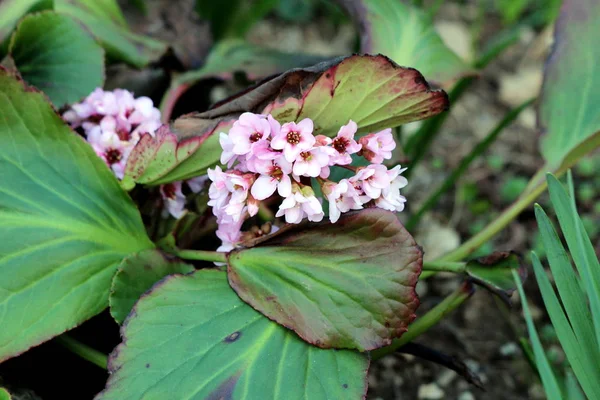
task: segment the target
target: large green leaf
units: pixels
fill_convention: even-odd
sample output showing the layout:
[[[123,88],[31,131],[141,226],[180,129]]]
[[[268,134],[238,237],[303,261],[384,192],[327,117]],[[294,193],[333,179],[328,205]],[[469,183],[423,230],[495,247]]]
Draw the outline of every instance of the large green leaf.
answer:
[[[593,0],[565,0],[555,28],[554,48],[547,61],[538,117],[538,123],[543,134],[541,145],[541,151],[550,169],[556,169],[568,154],[578,145],[600,130],[600,114],[597,107],[600,101],[600,48],[596,43],[600,16],[600,3]]]
[[[110,60],[123,61],[135,67],[141,68],[161,57],[167,49],[167,44],[151,38],[133,33],[124,25],[116,4],[111,0],[104,0],[100,2],[89,0],[54,0],[54,9],[59,12],[70,16],[82,22],[104,47]]]
[[[11,400],[12,398],[9,392],[5,388],[1,388],[0,386],[0,400]]]
[[[109,363],[110,377],[105,390],[97,396],[97,400],[162,399],[287,399],[324,399],[361,399],[365,397],[368,360],[366,355],[347,350],[323,350],[305,343],[292,332],[267,319],[239,299],[227,284],[226,273],[214,270],[200,270],[190,275],[169,277],[157,285],[138,302],[122,329],[123,341],[111,355]]]
[[[57,107],[76,102],[90,93],[97,87],[102,87],[104,79],[104,51],[81,25],[68,16],[47,11],[42,13],[28,15],[19,24],[11,40],[9,51],[16,67],[25,81],[45,92]]]
[[[447,47],[435,29],[432,19],[427,13],[415,6],[401,0],[345,0],[340,2],[347,10],[355,21],[361,33],[361,51],[366,53],[375,54],[380,53],[386,55],[399,64],[416,68],[429,80],[441,84],[472,73],[472,69],[451,50]]]
[[[112,281],[111,292],[109,298],[110,312],[114,319],[119,323],[123,322],[140,296],[148,290],[157,282],[168,275],[189,273],[195,270],[193,266],[180,261],[176,259],[167,258],[162,252],[156,249],[148,249],[124,259],[119,268]]]
[[[422,253],[412,237],[402,226],[394,213],[374,208],[344,215],[335,225],[328,222],[293,228],[253,248],[240,250],[230,254],[228,272],[230,284],[242,299],[267,316],[280,324],[293,330],[306,341],[320,347],[353,348],[360,350],[371,350],[390,344],[393,338],[400,337],[414,317],[418,302],[415,288],[422,266]]]
[[[34,10],[48,9],[52,7],[51,0],[4,0],[0,2],[0,42],[7,38],[19,20],[26,14]]]
[[[144,171],[150,169],[162,169],[161,173],[142,180],[134,178],[124,182],[128,189],[136,182],[154,185],[185,179],[204,174],[207,168],[217,164],[221,153],[218,141],[218,132],[228,132],[234,120],[243,112],[270,113],[281,122],[300,120],[307,117],[314,120],[315,134],[335,135],[340,127],[352,119],[358,124],[359,132],[364,133],[395,126],[436,115],[448,107],[447,95],[442,91],[431,90],[419,72],[413,69],[400,67],[384,56],[354,55],[344,58],[339,58],[307,68],[291,70],[276,77],[265,81],[231,98],[225,100],[206,112],[186,115],[174,121],[171,127],[177,136],[179,142],[195,140],[204,143],[196,149],[168,163],[164,159],[140,158],[130,159],[127,168],[133,171]],[[145,152],[141,147],[148,145],[140,142],[133,152]],[[160,147],[162,143],[153,143],[154,148]]]
[[[127,255],[153,246],[147,237],[139,214],[130,198],[122,191],[112,173],[96,155],[90,146],[70,129],[55,112],[42,94],[18,81],[4,70],[0,69],[0,205],[0,322],[0,361],[16,355],[77,325],[101,311],[107,306],[110,281],[120,261]]]

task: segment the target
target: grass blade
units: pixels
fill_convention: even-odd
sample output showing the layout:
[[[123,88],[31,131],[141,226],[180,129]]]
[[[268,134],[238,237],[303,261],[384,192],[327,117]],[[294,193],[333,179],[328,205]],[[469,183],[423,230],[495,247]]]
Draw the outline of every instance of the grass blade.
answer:
[[[558,383],[546,356],[534,324],[527,302],[520,277],[514,269],[512,272],[521,300],[524,314],[531,340],[537,368],[543,385],[548,398],[548,400],[562,400],[562,398]]]
[[[587,348],[585,348],[579,343],[563,310],[554,291],[549,279],[536,254],[533,251],[532,258],[535,275],[548,313],[555,329],[562,347],[566,354],[567,358],[588,398],[593,399],[600,399],[600,381],[595,377],[599,376],[597,361],[591,358]]]
[[[567,232],[562,228],[574,261],[580,275],[584,277],[585,285],[589,300],[593,318],[597,345],[600,353],[600,263],[597,258],[591,241],[579,217],[575,203],[575,191],[573,185],[573,177],[570,170],[567,177],[570,199],[570,213],[563,209],[555,206],[557,215],[560,213],[566,213],[566,215],[559,215],[559,224],[561,221],[561,216],[568,228],[574,227],[575,232],[571,233],[574,237],[567,236]],[[555,177],[550,178],[551,174],[548,178],[551,200],[553,193],[558,203],[562,205],[566,202],[564,198],[566,194],[562,186]]]
[[[535,214],[541,236],[542,241],[547,252],[547,257],[561,300],[578,341],[581,345],[588,350],[593,358],[600,359],[593,325],[592,316],[588,307],[585,293],[581,290],[581,286],[578,278],[571,264],[569,257],[564,248],[552,223],[542,208],[537,203],[535,206]],[[559,209],[555,207],[556,212],[559,213]]]

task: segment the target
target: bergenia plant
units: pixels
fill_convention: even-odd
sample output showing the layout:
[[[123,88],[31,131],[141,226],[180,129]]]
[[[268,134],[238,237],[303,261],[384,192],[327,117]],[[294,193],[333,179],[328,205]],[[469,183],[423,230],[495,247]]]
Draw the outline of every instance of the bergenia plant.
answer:
[[[548,59],[538,111],[543,165],[514,203],[452,252],[424,261],[425,252],[408,231],[418,230],[421,219],[456,182],[467,168],[533,100],[511,110],[424,202],[411,202],[409,183],[448,114],[449,100],[460,97],[482,67],[509,46],[505,40],[470,65],[447,48],[433,27],[430,12],[396,0],[361,0],[340,2],[360,33],[360,53],[330,58],[312,54],[290,54],[247,43],[240,38],[270,7],[209,7],[209,2],[196,2],[197,13],[210,20],[215,43],[207,57],[187,53],[181,43],[170,44],[131,32],[115,0],[33,2],[26,7],[20,2],[8,0],[0,4],[0,265],[0,373],[30,349],[50,341],[101,367],[103,386],[86,390],[97,399],[366,399],[370,364],[397,351],[424,357],[459,372],[468,382],[481,387],[483,382],[461,362],[414,341],[472,295],[476,283],[508,302],[514,287],[513,274],[526,277],[519,256],[508,249],[475,259],[472,255],[545,191],[544,173],[562,174],[584,155],[600,146],[600,121],[597,117],[599,47],[590,48],[600,16],[600,6],[566,0],[555,30],[556,47]],[[417,317],[417,282],[441,271],[456,273],[460,280],[456,290]],[[141,69],[149,81],[159,68],[170,84],[121,80],[121,84],[139,87],[134,91],[105,84],[105,60]],[[205,82],[225,82],[230,93],[207,109]],[[94,322],[103,326],[91,335],[109,345],[100,350],[77,334]],[[407,138],[400,126],[423,119],[416,132]],[[0,387],[0,399],[10,398],[14,386]]]

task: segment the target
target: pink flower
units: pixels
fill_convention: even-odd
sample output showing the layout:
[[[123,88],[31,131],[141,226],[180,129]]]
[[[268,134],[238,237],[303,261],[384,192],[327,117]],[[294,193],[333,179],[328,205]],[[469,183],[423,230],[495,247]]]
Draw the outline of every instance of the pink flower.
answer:
[[[399,165],[388,171],[388,175],[391,181],[390,186],[382,191],[381,197],[377,199],[375,203],[377,207],[392,211],[399,212],[403,211],[406,202],[406,198],[400,194],[400,189],[404,188],[408,183],[407,179],[400,174],[407,169],[406,168],[402,169]]]
[[[272,138],[271,145],[273,149],[282,150],[285,158],[288,162],[294,162],[297,158],[300,152],[311,149],[315,143],[315,138],[312,133],[313,131],[313,121],[307,118],[297,124],[293,122],[285,123],[278,134]]]
[[[226,215],[236,222],[243,218],[246,208],[249,189],[253,185],[255,178],[255,174],[237,174],[235,170],[230,173],[227,173],[225,182],[227,189],[231,194],[223,210],[225,215]],[[213,207],[213,212],[218,216],[214,209]]]
[[[160,127],[160,111],[154,107],[151,99],[146,97],[134,98],[132,93],[122,89],[117,89],[111,92],[97,88],[82,102],[74,105],[62,115],[73,127],[82,127],[88,141],[94,148],[99,156],[105,160],[118,178],[122,179],[129,154],[139,140],[142,133],[154,134],[154,131]]]
[[[233,152],[234,145],[230,137],[226,133],[222,132],[219,135],[219,142],[223,150],[221,154],[220,159],[221,164],[225,164],[230,168],[235,162],[237,157]]]
[[[177,181],[172,183],[166,184],[160,186],[160,190],[161,196],[165,202],[165,206],[168,211],[174,218],[178,219],[184,214],[185,210],[185,201],[186,199],[181,190],[181,181]]]
[[[341,127],[336,137],[332,142],[332,147],[335,151],[330,160],[330,165],[348,165],[352,163],[352,159],[350,155],[359,152],[362,146],[354,140],[354,136],[357,130],[357,125],[354,121],[350,120],[347,125]]]
[[[323,187],[323,191],[329,203],[329,217],[331,222],[333,223],[337,222],[342,213],[352,210],[362,209],[363,205],[360,194],[347,179],[342,179],[338,184],[330,183],[326,183]]]
[[[108,131],[103,132],[98,129],[88,140],[99,157],[101,157],[119,179],[123,178],[127,159],[133,147],[133,146],[126,142],[122,142],[119,138],[116,133]]]
[[[251,152],[252,146],[261,139],[266,139],[269,137],[271,129],[271,125],[268,120],[261,115],[245,112],[239,118],[233,125],[229,132],[229,137],[233,144],[232,152],[237,155],[245,155]]]
[[[221,210],[226,204],[229,199],[230,195],[227,184],[228,175],[222,171],[222,170],[218,165],[213,169],[208,169],[207,172],[209,178],[212,182],[209,188],[209,198],[208,205],[213,207],[213,213],[218,216],[215,210]]]
[[[316,136],[315,137],[315,146],[327,146],[331,144],[332,143],[332,139],[326,136],[322,135],[318,135]]]
[[[396,146],[390,127],[377,133],[372,133],[362,137],[359,141],[362,146],[362,155],[369,161],[376,164],[381,164],[384,159],[390,159],[392,156],[392,152]]]
[[[270,166],[264,170],[260,170],[261,174],[252,186],[251,192],[252,196],[258,200],[263,200],[269,197],[277,190],[279,195],[283,197],[287,197],[290,196],[292,187],[289,175],[291,173],[292,167],[282,156],[280,159],[272,161]]]
[[[204,188],[205,184],[209,179],[207,175],[204,175],[193,178],[187,180],[186,183],[190,189],[193,193],[197,193],[201,191]]]
[[[293,165],[293,172],[295,176],[301,176],[316,177],[320,175],[323,168],[328,167],[330,158],[328,154],[324,151],[322,147],[314,147],[311,149],[300,152]]]
[[[383,190],[389,188],[390,184],[390,179],[388,175],[388,171],[386,167],[380,164],[373,164],[360,169],[354,177],[357,181],[360,181],[360,185],[365,194],[372,199],[376,199],[380,197]]]
[[[322,220],[324,215],[321,203],[319,202],[311,188],[306,186],[301,190],[295,185],[295,191],[288,197],[284,199],[275,217],[285,216],[286,223],[299,224],[306,216],[311,221],[317,222]]]

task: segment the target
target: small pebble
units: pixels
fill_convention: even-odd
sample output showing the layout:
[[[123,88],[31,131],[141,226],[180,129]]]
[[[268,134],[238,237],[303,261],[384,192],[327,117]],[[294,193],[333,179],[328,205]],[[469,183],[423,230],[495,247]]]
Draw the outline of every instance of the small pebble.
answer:
[[[435,383],[428,384],[419,386],[418,393],[418,399],[425,400],[436,400],[444,398],[444,391]]]
[[[499,349],[500,354],[505,357],[509,357],[513,356],[517,354],[519,349],[518,345],[514,342],[509,342],[505,344]]]
[[[475,397],[471,392],[467,391],[462,393],[458,396],[457,400],[475,400]]]

